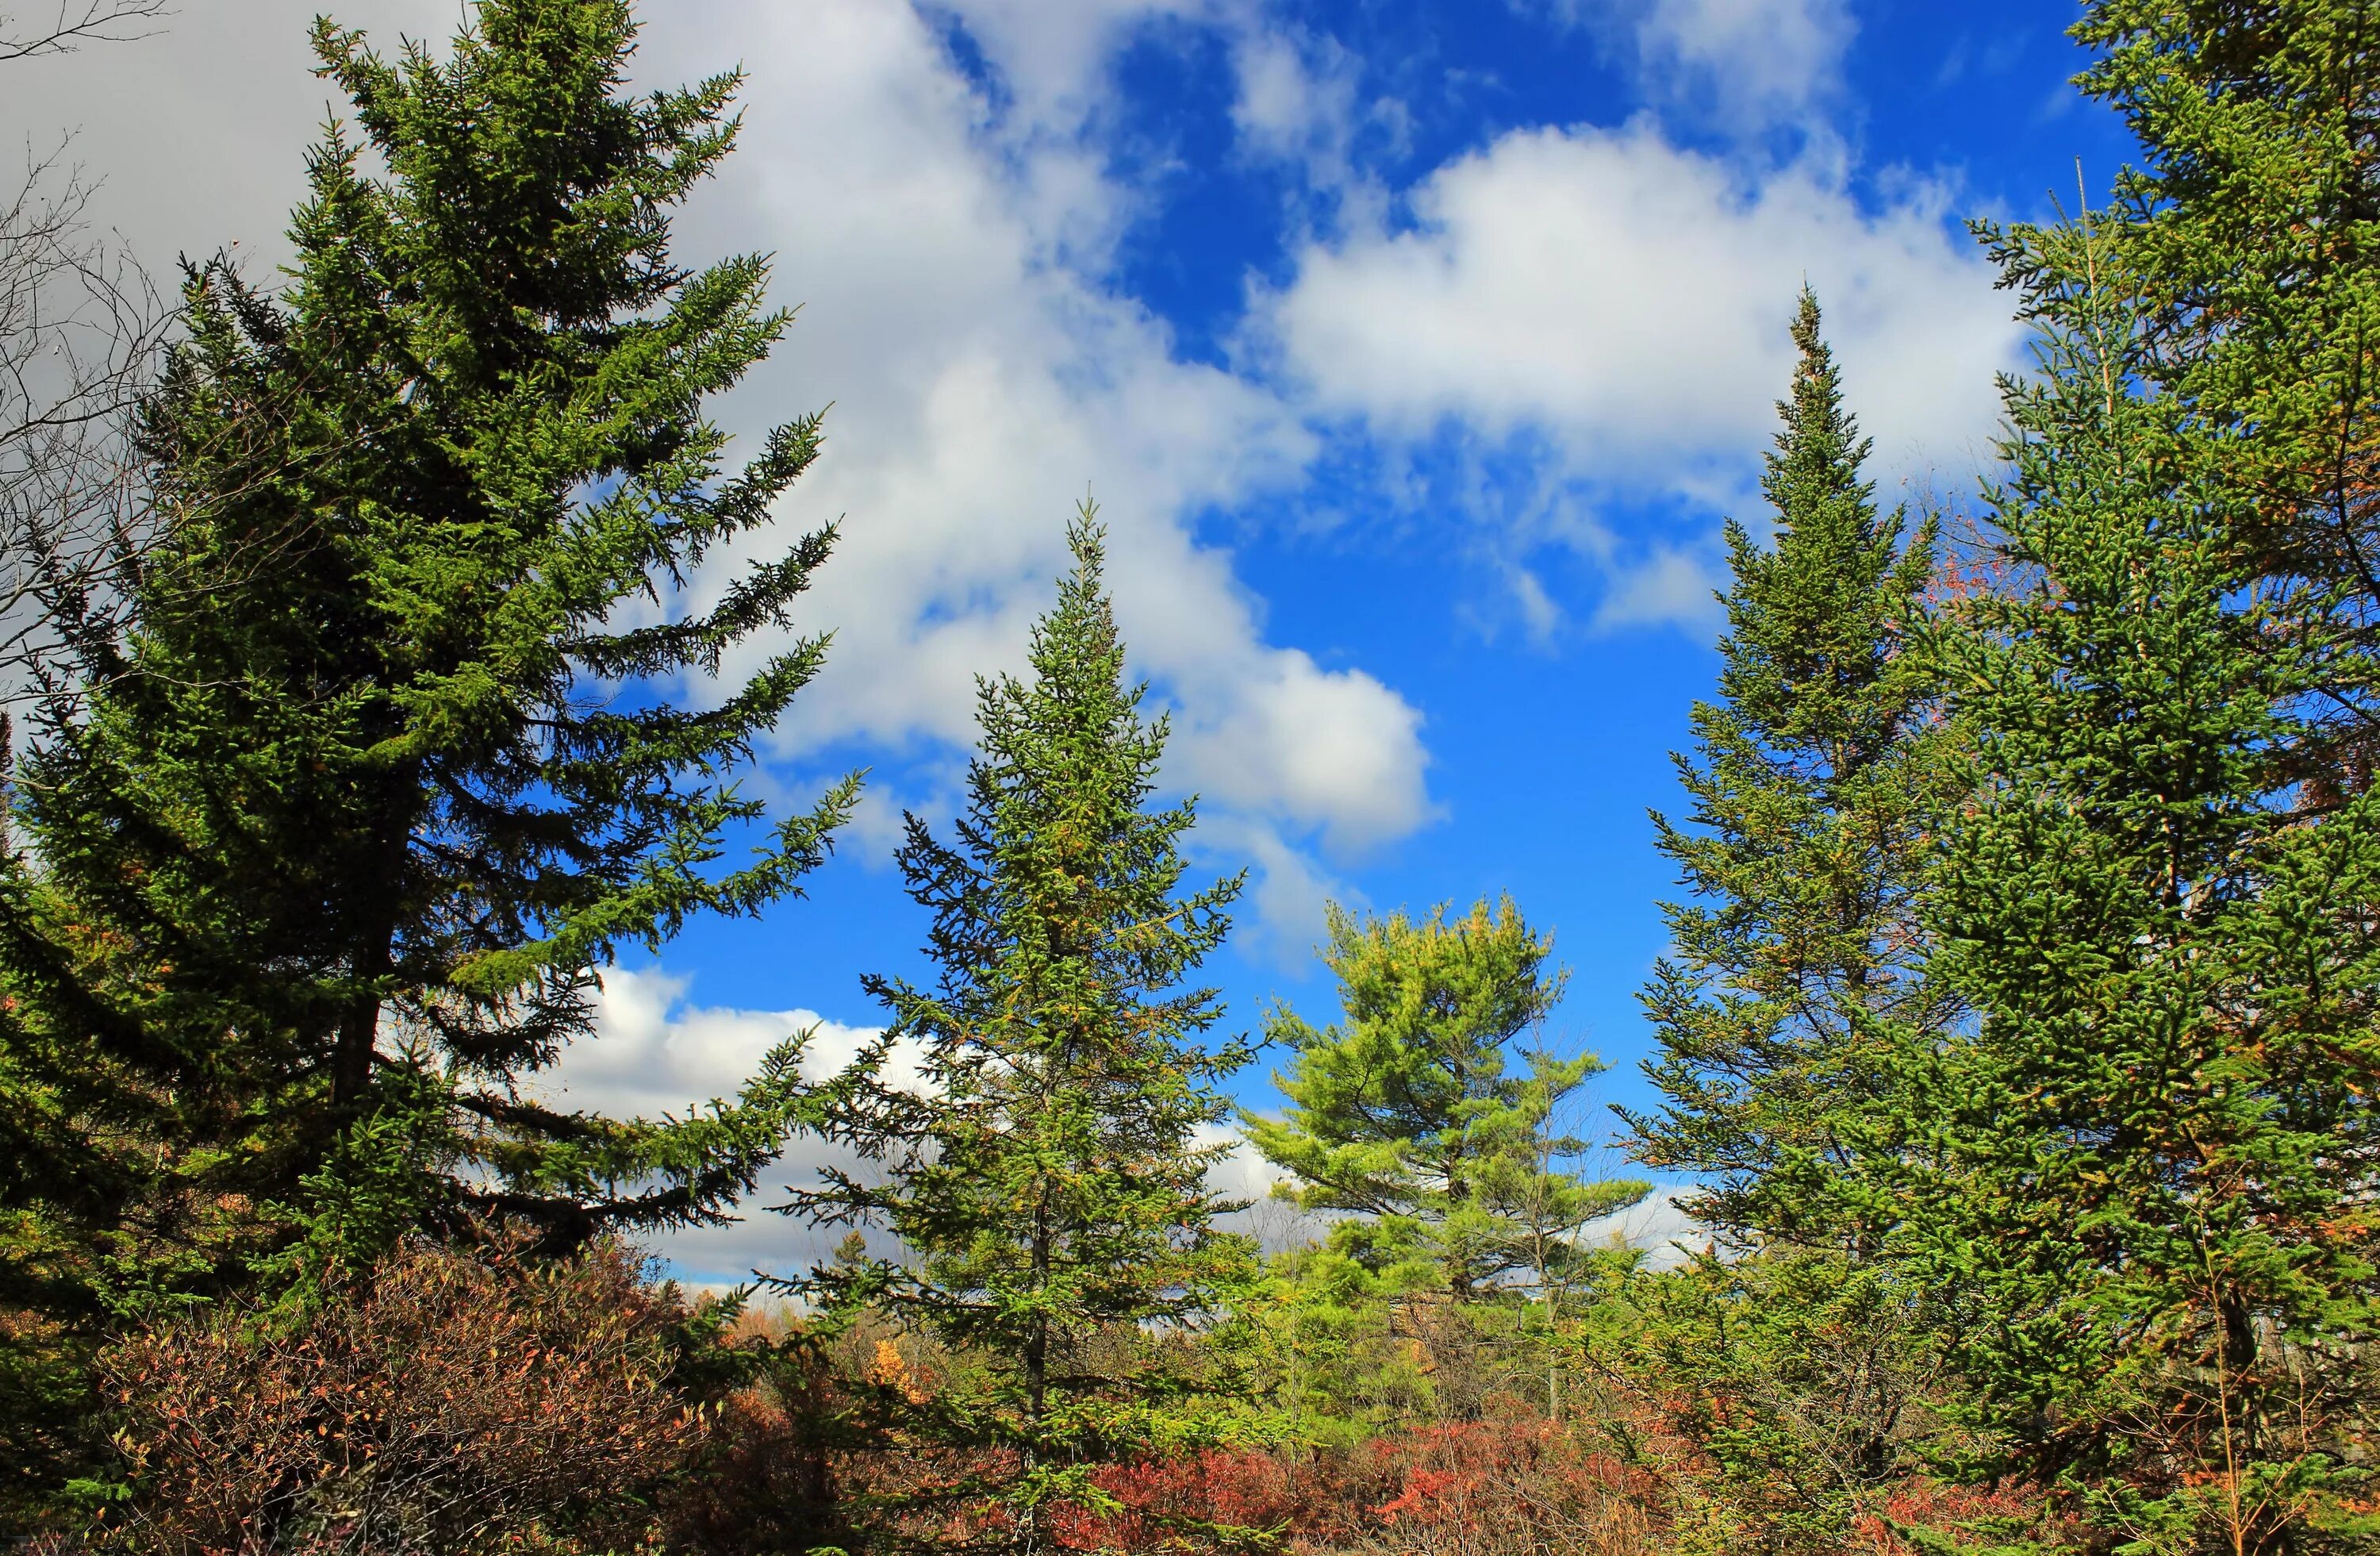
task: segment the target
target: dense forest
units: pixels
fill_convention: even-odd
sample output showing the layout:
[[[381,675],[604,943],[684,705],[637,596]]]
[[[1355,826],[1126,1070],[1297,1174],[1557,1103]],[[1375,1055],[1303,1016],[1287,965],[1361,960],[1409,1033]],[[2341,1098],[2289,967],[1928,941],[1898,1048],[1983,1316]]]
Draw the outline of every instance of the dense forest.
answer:
[[[2380,9],[2369,0],[2088,0],[2078,89],[2120,114],[2142,151],[2102,207],[1977,230],[2033,339],[1988,484],[1934,511],[1882,504],[1815,295],[1801,297],[1758,521],[1730,526],[1722,667],[1653,830],[1679,881],[1667,954],[1642,991],[1658,1102],[1603,1126],[1577,1106],[1597,1060],[1545,1040],[1564,981],[1548,933],[1488,881],[1473,907],[1329,918],[1340,1008],[1235,1018],[1200,981],[1244,881],[1192,869],[1196,800],[1162,797],[1168,723],[1131,678],[1091,507],[1021,670],[978,681],[978,741],[954,820],[911,817],[897,857],[930,973],[870,979],[884,1033],[829,1075],[793,1033],[735,1097],[657,1120],[567,1111],[536,1079],[591,1032],[601,971],[704,914],[788,918],[855,807],[858,778],[774,812],[738,782],[833,647],[808,637],[719,685],[834,582],[832,528],[784,543],[775,504],[826,452],[812,413],[735,451],[706,408],[782,343],[764,258],[681,259],[671,216],[735,145],[737,75],[636,96],[627,0],[480,0],[451,44],[389,53],[324,19],[313,46],[346,109],[312,148],[285,277],[196,261],[155,306],[35,183],[0,219],[0,517],[11,708],[0,850],[0,1530],[43,1552],[1203,1551],[1504,1553],[2324,1553],[2380,1550]],[[657,1232],[774,1211],[841,1238],[831,1259],[728,1292],[681,1290],[641,1250]],[[1268,1162],[1318,1236],[1267,1248],[1213,1172],[1234,1150]],[[1634,1248],[1608,1231],[1659,1178],[1687,1185],[1688,1246]],[[103,340],[60,350],[44,286],[110,298]],[[698,566],[743,569],[702,613],[659,608]],[[1580,1132],[1613,1133],[1645,1181],[1586,1173]],[[840,1163],[763,1205],[792,1141]],[[1285,1107],[1239,1112],[1232,1077],[1269,1060]],[[0,71],[34,70],[67,34],[0,47]],[[132,1],[67,7],[63,30],[154,10]]]

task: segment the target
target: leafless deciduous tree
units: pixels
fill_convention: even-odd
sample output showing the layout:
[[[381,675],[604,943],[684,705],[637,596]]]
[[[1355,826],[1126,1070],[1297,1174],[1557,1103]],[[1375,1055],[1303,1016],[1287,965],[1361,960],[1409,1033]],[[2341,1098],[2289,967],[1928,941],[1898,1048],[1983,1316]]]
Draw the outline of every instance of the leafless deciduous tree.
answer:
[[[39,685],[42,658],[80,617],[106,610],[124,571],[139,554],[142,507],[131,422],[139,395],[152,375],[169,311],[152,282],[117,241],[93,231],[87,218],[91,186],[55,154],[30,160],[22,176],[0,201],[0,698],[19,699]]]
[[[0,707],[57,679],[42,674],[46,654],[77,631],[107,615],[140,550],[141,504],[132,422],[139,395],[153,374],[170,309],[122,243],[90,221],[92,185],[67,160],[65,142],[45,152],[28,149],[21,176],[0,187]],[[0,11],[0,68],[70,51],[83,44],[144,37],[169,14],[166,0],[45,0],[32,10]]]

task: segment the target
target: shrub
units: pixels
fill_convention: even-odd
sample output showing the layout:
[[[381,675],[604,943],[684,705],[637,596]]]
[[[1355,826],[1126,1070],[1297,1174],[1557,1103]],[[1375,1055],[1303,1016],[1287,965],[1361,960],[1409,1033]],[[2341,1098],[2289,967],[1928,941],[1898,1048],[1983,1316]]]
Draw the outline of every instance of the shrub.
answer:
[[[1079,1517],[1060,1531],[1060,1544],[1074,1550],[1141,1552],[1199,1549],[1198,1526],[1233,1526],[1294,1556],[1349,1551],[1374,1556],[1640,1556],[1656,1546],[1658,1489],[1650,1480],[1551,1422],[1499,1415],[1377,1436],[1350,1448],[1299,1457],[1223,1451],[1102,1470],[1098,1482],[1122,1507],[1105,1517]]]
[[[844,1504],[847,1441],[855,1433],[852,1392],[825,1349],[791,1316],[746,1313],[733,1340],[753,1374],[728,1393],[710,1417],[704,1441],[662,1507],[668,1549],[690,1556],[801,1556],[819,1548],[846,1549],[856,1544]]]
[[[530,1261],[503,1238],[466,1250],[412,1243],[362,1278],[333,1276],[321,1302],[301,1317],[262,1312],[205,1314],[127,1340],[103,1357],[103,1379],[125,1417],[119,1439],[136,1490],[125,1519],[104,1520],[91,1543],[103,1550],[235,1556],[272,1553],[469,1556],[477,1552],[635,1549],[658,1538],[652,1499],[687,1460],[707,1423],[673,1380],[676,1334],[686,1316],[674,1291],[647,1285],[634,1255],[605,1243],[565,1262]]]

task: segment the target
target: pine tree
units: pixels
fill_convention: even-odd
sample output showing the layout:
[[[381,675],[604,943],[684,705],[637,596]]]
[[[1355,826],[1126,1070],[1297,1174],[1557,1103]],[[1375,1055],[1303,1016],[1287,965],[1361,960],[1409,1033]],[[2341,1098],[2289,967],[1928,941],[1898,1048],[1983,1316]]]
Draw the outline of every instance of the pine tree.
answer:
[[[1773,550],[1731,521],[1726,529],[1732,571],[1718,702],[1694,705],[1696,753],[1673,759],[1694,807],[1685,828],[1655,812],[1658,846],[1679,869],[1694,899],[1663,907],[1676,946],[1642,996],[1662,1044],[1647,1073],[1667,1100],[1659,1113],[1629,1115],[1640,1161],[1693,1174],[1700,1187],[1683,1207],[1730,1244],[1779,1242],[1857,1248],[1874,1244],[1893,1212],[1863,1181],[1862,1153],[1887,1105],[1893,1024],[1937,1029],[1949,1015],[1939,991],[1925,980],[1912,919],[1933,774],[1925,719],[1932,684],[1902,643],[1920,615],[1934,550],[1930,523],[1910,531],[1901,512],[1879,513],[1862,468],[1871,450],[1848,411],[1815,298],[1805,289],[1791,331],[1800,359],[1762,487],[1777,516]]]
[[[1998,235],[1998,257],[2039,324],[2039,371],[2009,390],[2010,476],[1988,494],[2015,588],[1965,603],[1936,636],[1971,798],[1954,812],[1927,908],[1939,975],[1978,1013],[1971,1037],[1905,1053],[1912,1117],[1908,1270],[1957,1304],[1948,1341],[1963,1414],[2002,1445],[1978,1470],[2025,1465],[2089,1516],[2106,1545],[2143,1551],[2301,1552],[2368,1549],[2380,1526],[2368,1512],[2375,1181],[2380,1129],[2372,1097],[2380,954],[2371,906],[2380,883],[2380,797],[2365,792],[2308,807],[2291,775],[2321,706],[2328,645],[2285,595],[2265,592],[2239,439],[2144,377],[2155,324],[2108,237],[2086,216],[2066,225]]]
[[[1566,1234],[1643,1199],[1650,1185],[1632,1180],[1590,1181],[1554,1163],[1583,1147],[1548,1135],[1547,1125],[1560,1101],[1603,1066],[1590,1053],[1565,1060],[1539,1052],[1526,1076],[1507,1073],[1512,1044],[1539,1025],[1560,1000],[1563,978],[1546,969],[1551,940],[1530,928],[1508,898],[1493,909],[1484,901],[1451,924],[1443,906],[1417,923],[1402,914],[1360,921],[1333,905],[1324,961],[1339,978],[1345,1025],[1317,1029],[1284,1005],[1268,1020],[1267,1039],[1293,1052],[1291,1073],[1274,1078],[1291,1104],[1283,1120],[1243,1115],[1250,1144],[1295,1181],[1283,1189],[1304,1208],[1349,1215],[1331,1228],[1330,1246],[1399,1287],[1433,1286],[1463,1303],[1485,1296],[1508,1277],[1548,1257],[1549,1228],[1555,1247],[1577,1251]]]
[[[1248,1240],[1216,1229],[1215,1217],[1234,1207],[1208,1187],[1208,1171],[1229,1150],[1208,1134],[1228,1111],[1215,1085],[1246,1062],[1245,1044],[1200,1040],[1223,1014],[1214,991],[1180,985],[1223,939],[1239,877],[1185,894],[1181,840],[1195,820],[1195,802],[1148,808],[1169,728],[1139,715],[1145,689],[1123,681],[1124,650],[1102,589],[1103,535],[1087,506],[1068,530],[1075,565],[1031,638],[1029,679],[1001,676],[979,684],[980,744],[952,843],[912,814],[899,859],[911,895],[932,913],[933,989],[879,976],[867,983],[893,1016],[882,1039],[831,1087],[821,1113],[829,1135],[855,1146],[869,1166],[863,1175],[832,1169],[787,1208],[826,1222],[881,1226],[913,1258],[837,1260],[795,1283],[833,1314],[878,1311],[936,1335],[965,1369],[933,1399],[889,1401],[928,1441],[1006,1454],[960,1485],[931,1488],[902,1505],[988,1500],[998,1514],[975,1526],[983,1544],[1034,1548],[1063,1510],[1113,1507],[1090,1477],[1099,1464],[1194,1445],[1214,1428],[1175,1355],[1182,1332],[1212,1318],[1254,1272]],[[917,1081],[900,1082],[891,1066],[914,1052]]]
[[[21,1149],[1,1178],[0,1302],[86,1329],[128,1305],[367,1257],[404,1229],[492,1214],[528,1221],[559,1250],[602,1230],[719,1219],[779,1149],[800,1102],[792,1049],[779,1052],[739,1100],[655,1123],[564,1112],[535,1099],[533,1076],[590,1027],[596,973],[624,942],[657,947],[695,913],[747,914],[787,895],[820,857],[852,791],[772,825],[733,777],[819,663],[821,642],[795,641],[716,699],[700,685],[757,632],[783,626],[832,538],[824,530],[744,566],[708,605],[685,611],[672,590],[755,536],[820,445],[814,418],[774,430],[739,469],[701,407],[768,353],[787,322],[763,304],[766,262],[748,256],[690,271],[670,257],[669,213],[733,146],[735,75],[637,99],[623,92],[635,29],[625,0],[486,0],[444,60],[414,44],[394,62],[323,21],[315,50],[353,106],[361,141],[334,126],[312,153],[286,287],[268,295],[218,261],[188,274],[186,330],[144,418],[154,543],[127,565],[128,621],[56,602],[75,654],[12,786],[0,1010],[0,1075]]]

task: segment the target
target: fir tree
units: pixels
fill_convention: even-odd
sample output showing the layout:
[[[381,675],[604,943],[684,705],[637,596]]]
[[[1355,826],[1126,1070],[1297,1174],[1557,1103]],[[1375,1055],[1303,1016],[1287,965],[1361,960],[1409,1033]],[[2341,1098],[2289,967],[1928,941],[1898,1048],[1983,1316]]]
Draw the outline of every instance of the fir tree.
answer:
[[[1291,1104],[1283,1120],[1244,1115],[1250,1144],[1295,1181],[1281,1189],[1304,1208],[1351,1215],[1331,1228],[1331,1246],[1397,1285],[1431,1286],[1467,1302],[1548,1256],[1549,1246],[1577,1252],[1565,1234],[1548,1243],[1546,1230],[1565,1234],[1641,1200],[1650,1186],[1638,1181],[1591,1182],[1553,1163],[1583,1148],[1546,1130],[1558,1103],[1603,1066],[1589,1053],[1565,1060],[1536,1054],[1527,1076],[1507,1073],[1512,1043],[1537,1027],[1560,999],[1562,979],[1546,968],[1551,941],[1530,928],[1508,898],[1492,910],[1485,901],[1451,924],[1442,906],[1418,923],[1401,914],[1360,922],[1333,905],[1324,958],[1340,980],[1345,1025],[1318,1029],[1283,1006],[1268,1022],[1267,1039],[1293,1051],[1291,1073],[1274,1078]]]
[[[990,1499],[999,1515],[977,1527],[986,1544],[1035,1547],[1062,1510],[1113,1506],[1090,1477],[1099,1464],[1192,1445],[1213,1425],[1189,1400],[1194,1382],[1169,1362],[1181,1331],[1211,1319],[1253,1273],[1251,1247],[1213,1224],[1232,1204],[1209,1190],[1207,1173],[1230,1149],[1210,1139],[1228,1107],[1214,1087],[1246,1061],[1245,1044],[1200,1040],[1222,1015],[1215,991],[1180,984],[1224,938],[1238,877],[1184,894],[1181,839],[1195,821],[1195,802],[1150,810],[1167,721],[1144,722],[1102,581],[1103,536],[1087,506],[1068,531],[1075,565],[1032,636],[1029,679],[990,678],[978,689],[980,742],[952,843],[912,814],[899,860],[911,894],[934,916],[928,951],[940,971],[931,990],[887,977],[867,982],[893,1015],[884,1037],[832,1086],[821,1114],[829,1135],[855,1145],[870,1166],[865,1176],[832,1169],[787,1208],[823,1222],[881,1226],[913,1259],[841,1258],[795,1283],[836,1314],[880,1311],[939,1337],[968,1368],[937,1397],[887,1401],[928,1441],[1005,1453],[1008,1469],[919,1493],[922,1501]],[[890,1066],[914,1052],[917,1083],[902,1085]]]
[[[1662,1044],[1646,1071],[1667,1101],[1658,1113],[1628,1114],[1640,1161],[1693,1174],[1701,1188],[1683,1207],[1730,1242],[1872,1247],[1895,1213],[1864,1170],[1862,1155],[1888,1110],[1889,1044],[1894,1028],[1940,1029],[1949,1015],[1940,991],[1924,978],[1912,912],[1936,769],[1925,725],[1930,672],[1902,647],[1920,613],[1932,559],[1931,524],[1909,531],[1901,512],[1879,513],[1862,468],[1871,449],[1848,412],[1815,299],[1804,290],[1791,332],[1800,358],[1763,486],[1777,518],[1773,549],[1731,521],[1726,530],[1732,569],[1718,701],[1694,707],[1694,755],[1674,758],[1694,808],[1684,827],[1655,812],[1658,845],[1694,895],[1663,909],[1676,946],[1642,996]]]
[[[799,1102],[793,1052],[781,1050],[741,1100],[657,1123],[565,1112],[535,1099],[533,1076],[589,1028],[596,973],[622,942],[657,946],[695,913],[747,914],[787,895],[820,855],[851,790],[773,825],[732,776],[815,668],[823,645],[797,640],[715,698],[698,687],[757,632],[783,626],[832,537],[824,530],[742,567],[708,604],[686,610],[672,590],[754,536],[820,444],[813,418],[774,430],[740,468],[701,407],[767,354],[787,320],[766,307],[760,258],[688,270],[670,256],[669,213],[733,146],[732,75],[638,99],[623,92],[635,29],[625,0],[486,0],[444,60],[414,44],[392,61],[325,21],[313,34],[322,67],[352,102],[361,141],[334,126],[313,152],[286,287],[268,295],[219,261],[189,274],[186,329],[144,419],[155,540],[128,567],[128,626],[57,602],[76,655],[13,785],[0,1064],[21,1147],[1,1179],[0,1301],[85,1327],[131,1302],[369,1257],[406,1227],[496,1214],[531,1222],[558,1250],[603,1229],[716,1220],[779,1149]]]
[[[2019,1463],[2074,1499],[2107,1544],[2141,1551],[2300,1552],[2369,1549],[2369,1342],[2374,1316],[2375,1003],[2380,961],[2371,905],[2380,885],[2380,798],[2366,791],[2306,808],[2291,773],[2319,720],[2329,637],[2282,595],[2259,590],[2252,475],[2234,431],[2197,416],[2143,375],[2154,326],[2107,237],[2089,220],[2001,236],[1998,255],[2040,326],[2038,373],[2009,390],[2010,477],[1988,495],[2017,588],[1965,603],[1937,638],[1971,798],[1954,813],[1928,906],[1938,971],[1980,1018],[1970,1039],[1911,1051],[1904,1093],[1918,1119],[1904,1248],[1912,1276],[1954,1296],[1961,1410],[2008,1450],[1976,1467],[1995,1474]]]

